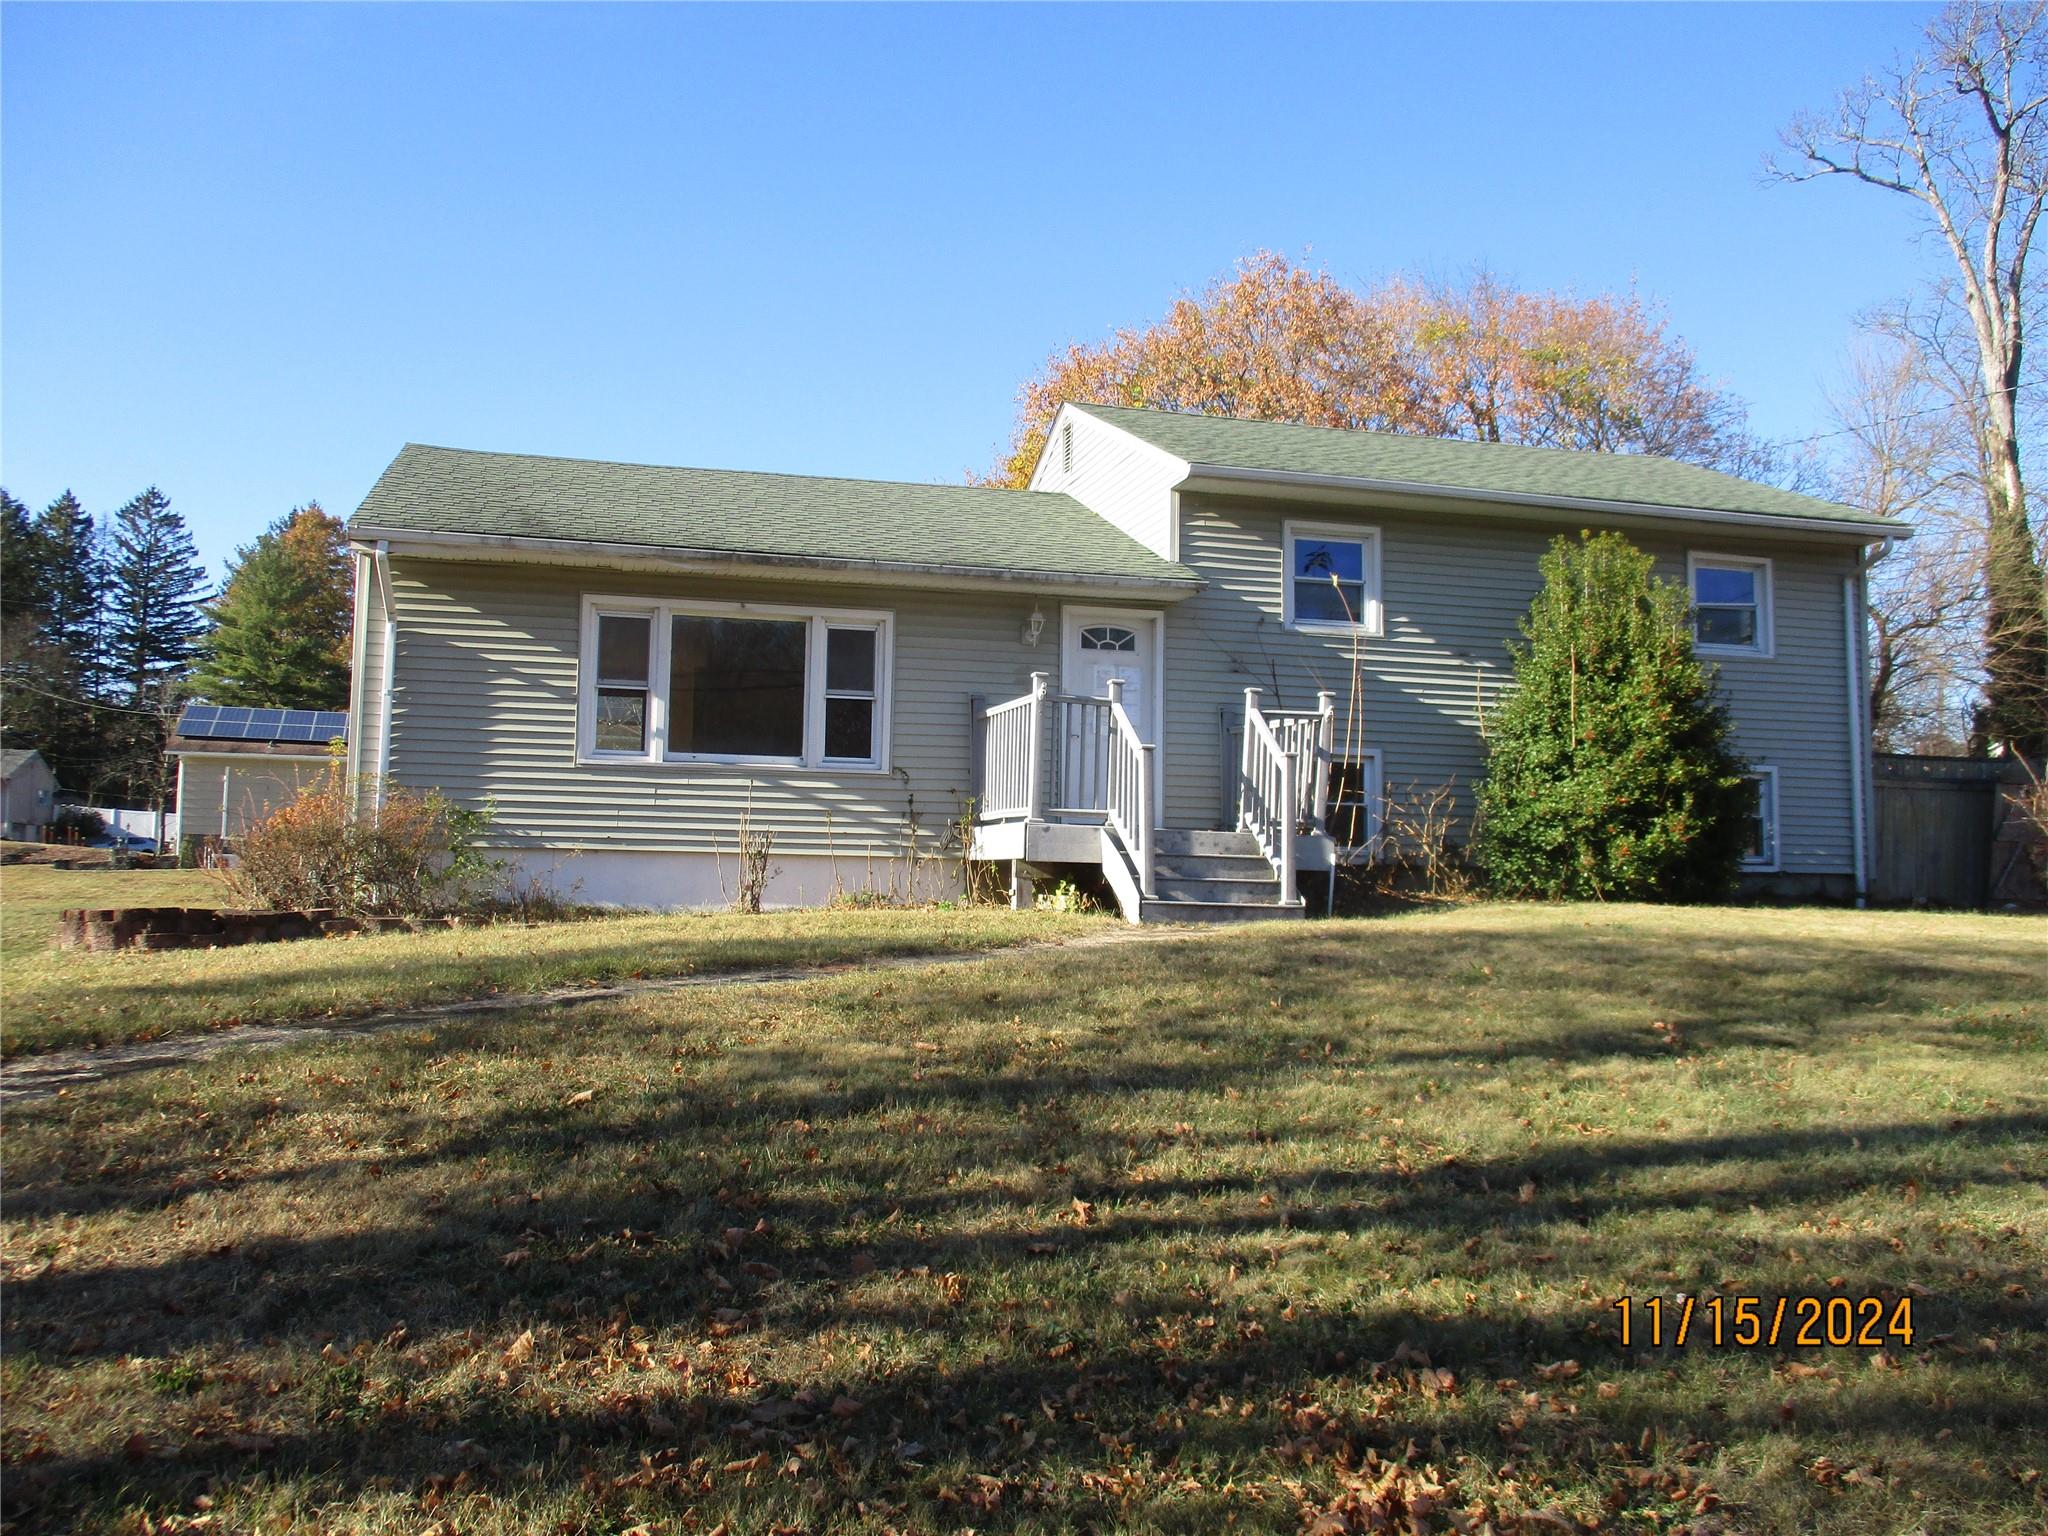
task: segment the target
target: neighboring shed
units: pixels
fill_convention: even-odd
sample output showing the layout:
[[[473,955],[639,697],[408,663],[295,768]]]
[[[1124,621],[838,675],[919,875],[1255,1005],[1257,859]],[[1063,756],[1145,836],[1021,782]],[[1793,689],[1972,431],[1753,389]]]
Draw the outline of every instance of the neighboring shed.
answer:
[[[347,739],[347,717],[344,712],[193,705],[183,710],[166,749],[178,762],[177,796],[181,842],[206,838],[231,841],[329,770],[329,742]]]
[[[0,802],[4,802],[4,837],[17,841],[41,841],[47,827],[55,818],[57,785],[54,773],[35,749],[9,748],[0,751]]]

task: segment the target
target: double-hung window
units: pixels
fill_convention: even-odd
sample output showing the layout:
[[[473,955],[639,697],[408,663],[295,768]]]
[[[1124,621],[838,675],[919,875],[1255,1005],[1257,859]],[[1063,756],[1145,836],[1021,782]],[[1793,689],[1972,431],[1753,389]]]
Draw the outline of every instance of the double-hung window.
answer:
[[[1689,584],[1693,606],[1695,648],[1704,655],[1771,656],[1773,647],[1771,601],[1771,561],[1695,553],[1688,557]]]
[[[1752,795],[1743,812],[1744,840],[1741,864],[1744,870],[1755,872],[1775,872],[1780,868],[1777,772],[1773,767],[1754,768],[1743,777]]]
[[[595,665],[591,700],[589,746],[594,755],[639,757],[647,754],[649,738],[652,616],[643,612],[608,612],[600,610],[593,615]]]
[[[1382,632],[1379,530],[1355,526],[1289,522],[1284,527],[1284,623],[1298,630],[1378,635]]]
[[[873,764],[877,759],[876,735],[879,728],[879,626],[827,623],[824,627],[825,664],[823,719],[823,758],[828,764]]]
[[[585,602],[580,749],[594,759],[747,764],[877,770],[885,768],[891,619],[887,613],[814,610],[778,605],[592,598]]]

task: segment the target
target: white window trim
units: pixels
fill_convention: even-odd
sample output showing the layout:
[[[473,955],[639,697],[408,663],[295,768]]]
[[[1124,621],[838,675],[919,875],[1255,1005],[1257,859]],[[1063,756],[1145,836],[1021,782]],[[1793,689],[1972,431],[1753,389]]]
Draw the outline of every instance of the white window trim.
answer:
[[[1282,598],[1284,627],[1304,633],[1379,636],[1385,633],[1380,528],[1372,526],[1287,520],[1283,526]],[[1361,575],[1364,592],[1360,622],[1348,624],[1339,622],[1297,619],[1295,612],[1295,541],[1300,538],[1355,542],[1362,546]]]
[[[578,695],[578,760],[602,762],[646,762],[654,743],[655,679],[659,610],[640,601],[584,600]],[[648,620],[648,654],[642,750],[630,752],[596,747],[596,711],[600,682],[597,673],[599,621],[603,617],[642,618]]]
[[[1689,611],[1698,607],[1696,578],[1699,567],[1742,568],[1756,571],[1758,578],[1758,638],[1755,646],[1722,645],[1694,642],[1696,655],[1770,659],[1774,656],[1775,635],[1774,616],[1774,576],[1772,559],[1765,557],[1725,554],[1703,551],[1688,551],[1686,588]]]
[[[1365,803],[1367,812],[1366,840],[1361,845],[1340,844],[1330,833],[1334,860],[1343,866],[1376,862],[1384,852],[1381,841],[1384,834],[1385,784],[1382,748],[1360,748],[1342,758],[1344,762],[1356,762],[1365,768],[1367,774]],[[1331,765],[1332,780],[1340,760],[1333,758]],[[1334,793],[1330,803],[1335,806]]]
[[[594,766],[636,765],[659,768],[768,768],[841,774],[883,775],[891,772],[894,614],[888,611],[767,603],[586,594],[582,597],[577,682],[577,763]],[[667,753],[670,622],[675,616],[740,617],[805,621],[807,625],[803,754],[797,757]],[[600,751],[594,747],[598,616],[647,616],[650,620],[647,747],[643,753]],[[875,690],[876,757],[872,760],[828,759],[824,754],[825,648],[828,628],[873,628],[877,633]]]
[[[1779,811],[1778,771],[1775,766],[1753,765],[1744,772],[1745,779],[1756,780],[1760,785],[1759,806],[1766,831],[1768,853],[1766,857],[1758,859],[1745,855],[1741,862],[1743,873],[1776,873],[1782,870],[1782,832]]]

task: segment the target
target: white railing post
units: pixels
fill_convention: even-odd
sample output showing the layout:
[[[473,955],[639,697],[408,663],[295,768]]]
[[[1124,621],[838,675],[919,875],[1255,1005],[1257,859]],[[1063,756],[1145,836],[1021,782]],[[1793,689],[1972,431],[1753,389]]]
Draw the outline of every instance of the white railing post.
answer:
[[[1292,751],[1280,754],[1280,787],[1279,822],[1277,830],[1280,858],[1281,902],[1291,906],[1297,899],[1297,845],[1298,807],[1297,764]]]
[[[1258,703],[1262,690],[1256,687],[1245,687],[1244,692],[1244,714],[1238,803],[1240,828],[1246,827],[1248,808],[1247,801],[1250,790],[1254,753],[1252,720],[1260,713]]]
[[[1049,672],[1035,670],[1031,675],[1030,705],[1028,713],[1028,755],[1026,765],[1027,815],[1030,820],[1044,820],[1044,764],[1045,738],[1043,730],[1044,702],[1049,690]]]
[[[1156,744],[1142,744],[1134,767],[1138,777],[1136,789],[1137,819],[1137,859],[1141,893],[1148,898],[1155,896],[1154,852],[1153,773]]]

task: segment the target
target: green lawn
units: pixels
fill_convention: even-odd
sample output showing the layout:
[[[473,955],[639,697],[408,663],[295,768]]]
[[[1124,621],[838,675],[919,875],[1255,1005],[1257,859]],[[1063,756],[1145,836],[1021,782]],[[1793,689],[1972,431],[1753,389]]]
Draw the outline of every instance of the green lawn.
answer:
[[[180,871],[76,872],[14,865],[0,871],[5,1007],[0,1016],[0,1054],[145,1039],[245,1023],[331,1018],[434,1001],[644,976],[668,976],[1005,945],[1103,930],[1111,919],[987,908],[869,909],[803,913],[636,915],[552,924],[361,936],[199,951],[92,953],[51,947],[58,911],[71,906],[222,905],[223,897],[212,875]]]
[[[20,1530],[139,1530],[505,1532],[1353,1531],[2039,1533],[2048,1515],[2047,923],[2034,919],[1799,911],[1495,906],[1001,958],[981,965],[656,996],[221,1060],[11,1109],[5,1127],[4,1492]],[[1746,1350],[1618,1342],[1616,1297],[1911,1296],[1918,1330],[1910,1346]]]
[[[5,965],[11,993],[16,964],[48,952],[61,910],[129,906],[219,907],[226,903],[219,881],[209,873],[193,870],[58,870],[46,864],[0,866],[0,965]]]

